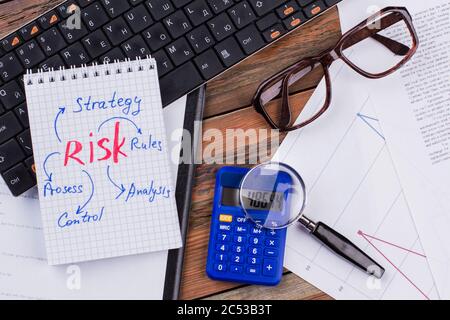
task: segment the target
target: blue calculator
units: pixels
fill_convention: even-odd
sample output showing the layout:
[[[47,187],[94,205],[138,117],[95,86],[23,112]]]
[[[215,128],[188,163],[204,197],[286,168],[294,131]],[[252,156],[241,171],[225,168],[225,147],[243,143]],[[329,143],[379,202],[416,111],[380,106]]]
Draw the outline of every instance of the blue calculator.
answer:
[[[208,254],[206,270],[209,277],[215,280],[238,282],[242,283],[275,286],[281,281],[283,270],[283,264],[286,236],[286,229],[272,230],[258,227],[254,222],[247,219],[239,201],[239,191],[240,183],[250,169],[235,167],[224,167],[217,172]],[[263,193],[271,190],[264,190],[264,186],[257,186]]]

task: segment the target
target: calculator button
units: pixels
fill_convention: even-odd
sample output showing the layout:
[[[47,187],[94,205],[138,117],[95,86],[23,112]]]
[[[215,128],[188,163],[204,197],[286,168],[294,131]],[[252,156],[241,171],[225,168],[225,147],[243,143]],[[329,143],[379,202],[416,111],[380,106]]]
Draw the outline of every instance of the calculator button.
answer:
[[[262,238],[253,236],[249,238],[249,243],[252,245],[257,246],[262,244]]]
[[[280,232],[282,231],[279,230],[266,230],[266,235],[270,237],[273,237],[278,238],[280,236]]]
[[[262,249],[257,247],[251,247],[248,249],[248,253],[251,255],[252,255],[256,256],[261,254],[262,253]]]
[[[215,264],[214,269],[217,271],[221,272],[225,272],[226,270],[226,265],[224,264]]]
[[[253,227],[250,232],[251,234],[255,235],[259,235],[264,232],[263,231],[262,229],[257,227]]]
[[[235,232],[238,233],[247,233],[248,229],[245,225],[240,225],[235,227]]]
[[[236,219],[237,223],[242,224],[247,222],[247,219],[244,217],[237,217]]]
[[[243,271],[243,267],[241,266],[235,265],[231,265],[230,267],[230,271],[233,273],[237,273],[241,274]]]
[[[255,266],[248,266],[246,269],[246,273],[250,275],[259,275],[260,271],[259,272],[259,267]]]
[[[244,250],[245,249],[241,246],[234,245],[233,248],[233,252],[238,253],[242,253]]]
[[[263,275],[266,276],[275,276],[277,271],[277,264],[276,260],[269,259],[265,259],[263,263]]]
[[[244,262],[244,257],[240,255],[232,255],[231,262],[237,264],[243,264]]]
[[[219,217],[219,221],[221,222],[230,223],[233,221],[233,217],[234,216],[230,215],[221,214]]]
[[[231,236],[229,234],[223,233],[221,233],[217,235],[217,240],[220,242],[227,242],[231,241]]]
[[[216,254],[215,259],[217,261],[218,261],[222,262],[227,261],[227,255],[225,254]]]
[[[222,231],[231,231],[231,225],[219,224],[219,230]]]
[[[222,252],[227,252],[229,250],[229,246],[225,244],[217,244],[216,246],[216,250]]]
[[[278,255],[278,251],[279,250],[275,249],[266,248],[264,251],[264,255],[268,257],[277,257]]]
[[[279,243],[277,239],[272,239],[268,238],[267,240],[266,238],[265,244],[266,246],[271,247],[278,247],[278,243]]]
[[[244,236],[238,235],[237,237],[235,234],[234,238],[234,242],[237,243],[245,243],[246,239],[246,237]]]
[[[261,258],[255,257],[248,257],[247,261],[249,265],[250,264],[253,265],[257,265],[261,264]]]

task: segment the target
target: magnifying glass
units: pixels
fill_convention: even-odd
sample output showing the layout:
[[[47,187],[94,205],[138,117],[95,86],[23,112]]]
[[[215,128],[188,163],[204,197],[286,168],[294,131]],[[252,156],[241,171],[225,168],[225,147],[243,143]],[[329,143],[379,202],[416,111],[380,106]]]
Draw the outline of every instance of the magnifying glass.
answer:
[[[239,193],[239,200],[247,218],[252,221],[260,228],[275,229],[282,229],[298,223],[331,250],[357,267],[378,279],[384,275],[385,269],[344,236],[322,222],[315,222],[304,215],[307,196],[305,183],[299,173],[291,167],[283,163],[269,162],[255,167],[249,171],[241,181]]]

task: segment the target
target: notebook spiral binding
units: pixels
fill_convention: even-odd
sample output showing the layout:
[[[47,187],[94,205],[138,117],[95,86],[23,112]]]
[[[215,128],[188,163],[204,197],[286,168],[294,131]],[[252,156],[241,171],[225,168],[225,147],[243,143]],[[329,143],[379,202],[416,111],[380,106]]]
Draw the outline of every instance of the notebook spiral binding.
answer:
[[[49,68],[48,70],[38,69],[34,72],[31,70],[27,70],[25,83],[28,85],[34,85],[36,80],[38,84],[51,83],[59,81],[75,80],[80,79],[87,79],[92,77],[107,76],[117,74],[143,71],[147,69],[152,70],[156,68],[156,61],[150,56],[148,54],[144,60],[139,57],[135,60],[127,59],[123,61],[115,60],[111,63],[107,62],[103,64],[93,63],[89,65],[84,64],[79,67],[72,66],[69,68],[61,67],[58,69]]]

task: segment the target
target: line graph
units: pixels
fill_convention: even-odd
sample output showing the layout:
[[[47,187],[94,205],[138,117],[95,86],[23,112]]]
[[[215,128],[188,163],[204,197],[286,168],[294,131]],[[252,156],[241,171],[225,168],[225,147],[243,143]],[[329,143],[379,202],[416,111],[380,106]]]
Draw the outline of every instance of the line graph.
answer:
[[[424,299],[430,300],[427,294],[414,283],[412,279],[411,279],[392,261],[388,258],[386,254],[381,251],[375,244],[374,241],[382,242],[383,243],[399,249],[405,251],[408,255],[408,253],[417,255],[426,259],[425,255],[407,248],[401,246],[373,236],[367,234],[360,230],[359,229],[358,234],[360,236],[371,246],[399,273],[417,290],[426,298]]]
[[[375,128],[377,127],[371,122],[379,123],[379,120],[376,118],[362,114],[363,113],[357,113],[357,117],[359,118],[370,128],[379,136],[384,140],[386,139],[379,129]]]

